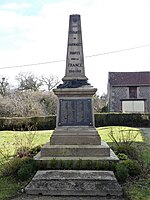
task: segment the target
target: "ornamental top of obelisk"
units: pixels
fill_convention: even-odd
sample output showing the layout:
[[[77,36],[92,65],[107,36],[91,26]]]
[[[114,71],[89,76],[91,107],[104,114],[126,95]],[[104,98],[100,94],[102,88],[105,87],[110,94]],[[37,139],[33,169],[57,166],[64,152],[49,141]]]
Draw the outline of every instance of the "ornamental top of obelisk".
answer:
[[[77,80],[80,82],[87,82],[87,77],[85,76],[84,61],[83,50],[82,37],[81,24],[80,15],[70,15],[69,23],[68,42],[67,51],[66,66],[66,70],[64,78],[62,79],[65,83],[67,81]]]

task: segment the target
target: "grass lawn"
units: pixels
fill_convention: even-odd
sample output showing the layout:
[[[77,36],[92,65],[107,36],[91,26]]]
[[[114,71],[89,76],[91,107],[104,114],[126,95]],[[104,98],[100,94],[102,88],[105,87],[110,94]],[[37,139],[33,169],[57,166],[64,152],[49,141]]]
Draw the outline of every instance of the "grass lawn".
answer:
[[[101,127],[97,128],[98,132],[100,135],[102,140],[107,141],[105,142],[111,143],[112,141],[110,137],[110,132],[112,131],[114,135],[117,140],[118,142],[121,136],[123,137],[123,135],[125,140],[126,135],[130,135],[130,139],[134,141],[135,142],[143,142],[143,135],[139,129],[137,128],[126,127],[120,126],[109,126],[107,127]],[[134,136],[137,135],[137,137],[133,139],[133,137],[131,136]]]
[[[10,156],[14,155],[16,148],[20,147],[21,146],[27,146],[32,147],[44,144],[49,141],[50,137],[52,133],[52,131],[1,131],[0,134],[0,149],[5,149]]]
[[[16,148],[20,146],[26,146],[26,145],[34,147],[35,146],[41,145],[49,141],[52,131],[28,131],[30,132],[25,131],[21,132],[22,131],[1,131],[0,134],[0,150],[5,151],[10,156],[12,156],[15,152]],[[127,193],[131,200],[150,200],[150,177],[146,177],[148,178],[142,179],[129,181],[123,185],[123,187]],[[125,127],[99,127],[101,128],[97,128],[102,140],[106,141],[106,142],[110,143],[112,142],[110,137],[109,135],[112,131],[115,137],[119,142],[120,136],[120,134],[123,134],[121,130],[125,130],[125,134],[137,135],[137,136],[134,140],[134,142],[138,143],[139,142],[142,146],[142,142],[144,142],[144,138],[142,133],[138,130],[140,129]],[[5,200],[9,197],[16,195],[19,190],[24,187],[25,183],[20,183],[16,182],[13,178],[9,177],[8,178],[4,177],[0,174],[0,200]],[[144,150],[145,154],[145,158],[143,159],[147,159],[150,158],[150,155],[149,146]],[[2,160],[2,156],[0,156],[0,161]],[[125,135],[122,136],[125,137]]]

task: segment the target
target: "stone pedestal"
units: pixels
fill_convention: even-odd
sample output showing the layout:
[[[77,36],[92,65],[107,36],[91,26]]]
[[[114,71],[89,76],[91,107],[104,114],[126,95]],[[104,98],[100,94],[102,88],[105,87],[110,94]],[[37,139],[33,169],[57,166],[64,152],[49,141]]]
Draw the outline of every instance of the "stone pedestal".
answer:
[[[56,171],[58,170],[48,170],[44,171],[38,171],[32,180],[29,184],[25,189],[27,194],[36,194],[55,196],[76,196],[80,197],[82,196],[95,197],[99,197],[99,199],[103,199],[105,197],[109,199],[122,199],[122,190],[115,177],[113,172],[111,171],[81,171],[71,170],[67,171],[63,170]]]

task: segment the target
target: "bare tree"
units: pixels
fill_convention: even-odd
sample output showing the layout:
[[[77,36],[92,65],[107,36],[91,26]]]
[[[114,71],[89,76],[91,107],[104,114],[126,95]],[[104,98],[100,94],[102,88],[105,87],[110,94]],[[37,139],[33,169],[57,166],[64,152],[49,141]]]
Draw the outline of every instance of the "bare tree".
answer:
[[[58,77],[53,75],[49,75],[48,77],[42,76],[41,76],[40,80],[42,83],[42,84],[47,86],[48,91],[52,91],[52,89],[54,89],[60,82],[59,78]]]
[[[0,82],[0,116],[9,117],[13,117],[18,116],[22,117],[33,116],[40,116],[51,115],[56,114],[57,100],[57,98],[52,91],[53,87],[54,89],[60,81],[59,81],[58,77],[51,75],[48,77],[41,76],[43,77],[40,79],[35,76],[31,73],[27,72],[29,73],[19,73],[16,79],[18,82],[18,86],[15,90],[14,87],[8,94],[8,83],[7,79],[3,78]],[[48,91],[44,91],[40,90],[40,86],[44,85],[45,83],[46,87],[47,85]]]
[[[18,90],[31,90],[35,91],[39,90],[40,86],[42,85],[41,81],[39,81],[39,80],[35,75],[30,72],[25,73],[21,72],[16,76],[16,80],[18,81]]]
[[[94,96],[94,110],[96,113],[103,112],[105,107],[106,107],[106,102],[107,96],[104,92],[100,97],[96,94]]]
[[[9,85],[8,80],[4,77],[2,77],[0,81],[0,93],[2,96],[6,96],[8,93],[9,89]]]

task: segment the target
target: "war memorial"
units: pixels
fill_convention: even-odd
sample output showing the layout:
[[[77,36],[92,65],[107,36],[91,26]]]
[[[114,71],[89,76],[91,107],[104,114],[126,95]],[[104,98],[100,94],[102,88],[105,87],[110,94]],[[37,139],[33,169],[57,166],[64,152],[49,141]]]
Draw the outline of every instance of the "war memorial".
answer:
[[[80,15],[70,15],[69,21],[68,42],[67,48],[66,67],[65,75],[62,80],[64,82],[58,86],[54,91],[55,94],[58,98],[57,112],[56,127],[51,137],[49,142],[44,145],[34,159],[38,162],[46,162],[48,167],[50,161],[54,159],[57,161],[67,161],[69,160],[75,163],[80,160],[84,161],[113,162],[118,162],[119,160],[115,154],[106,143],[102,141],[95,127],[94,122],[93,103],[92,96],[96,93],[97,89],[93,87],[88,83],[88,79],[85,75],[83,48],[82,37],[81,22]],[[108,197],[111,199],[122,199],[122,191],[112,171],[86,170],[73,170],[75,169],[67,170],[48,170],[41,170],[36,173],[32,180],[25,189],[27,194],[38,194],[54,196],[97,196],[101,198]]]

